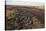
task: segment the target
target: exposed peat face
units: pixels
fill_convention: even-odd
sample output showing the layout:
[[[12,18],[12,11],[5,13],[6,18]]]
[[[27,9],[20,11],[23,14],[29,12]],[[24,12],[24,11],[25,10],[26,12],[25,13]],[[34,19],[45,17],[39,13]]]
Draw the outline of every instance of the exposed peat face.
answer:
[[[40,28],[44,28],[44,9],[34,8],[38,6],[33,7],[35,6],[30,7],[22,6],[13,6],[7,5],[6,8],[6,28],[4,29],[9,30],[14,30],[27,29],[32,29],[37,28],[35,29]]]

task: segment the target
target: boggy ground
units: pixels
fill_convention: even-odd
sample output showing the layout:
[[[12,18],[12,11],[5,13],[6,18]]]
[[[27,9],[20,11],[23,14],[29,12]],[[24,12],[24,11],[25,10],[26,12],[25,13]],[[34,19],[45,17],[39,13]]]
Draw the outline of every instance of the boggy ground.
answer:
[[[34,8],[37,6],[33,7],[35,6],[30,7],[22,6],[16,6],[6,5],[6,21],[5,25],[6,23],[5,29],[8,30],[13,30],[26,29],[32,29],[37,28],[35,29],[40,28],[44,28],[44,9]]]

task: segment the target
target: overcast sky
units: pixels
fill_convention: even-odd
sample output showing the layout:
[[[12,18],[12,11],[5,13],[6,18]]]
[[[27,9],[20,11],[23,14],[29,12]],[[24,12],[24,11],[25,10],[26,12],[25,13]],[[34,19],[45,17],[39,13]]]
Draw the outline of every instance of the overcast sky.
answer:
[[[33,6],[34,5],[37,6],[40,5],[38,6],[43,5],[44,0],[43,2],[43,0],[35,0],[37,1],[33,0],[6,0],[6,4],[9,5],[28,5],[28,6],[32,5]],[[37,4],[38,5],[36,5],[36,4]]]

